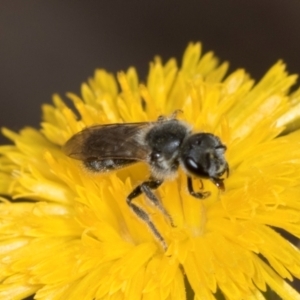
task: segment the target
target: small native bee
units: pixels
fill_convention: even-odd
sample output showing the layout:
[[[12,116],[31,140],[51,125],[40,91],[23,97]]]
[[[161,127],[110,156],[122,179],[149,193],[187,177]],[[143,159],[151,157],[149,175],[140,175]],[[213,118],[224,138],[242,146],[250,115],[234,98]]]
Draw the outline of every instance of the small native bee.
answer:
[[[64,153],[70,157],[82,161],[87,170],[102,173],[120,169],[141,161],[149,165],[151,173],[150,178],[139,185],[129,194],[126,200],[129,206],[137,216],[145,222],[158,240],[162,243],[163,247],[166,248],[166,244],[162,236],[155,226],[147,212],[142,209],[131,200],[144,193],[150,202],[156,206],[169,220],[174,227],[172,219],[152,190],[159,188],[165,179],[172,179],[176,176],[179,166],[187,173],[187,184],[188,192],[196,198],[203,199],[210,195],[210,191],[193,191],[192,177],[211,180],[220,190],[224,190],[224,185],[221,177],[224,173],[229,174],[229,168],[224,156],[226,149],[218,137],[210,133],[192,133],[190,126],[182,121],[176,119],[176,112],[170,118],[160,117],[155,122],[123,123],[100,125],[89,127],[71,137],[66,143],[63,148]]]

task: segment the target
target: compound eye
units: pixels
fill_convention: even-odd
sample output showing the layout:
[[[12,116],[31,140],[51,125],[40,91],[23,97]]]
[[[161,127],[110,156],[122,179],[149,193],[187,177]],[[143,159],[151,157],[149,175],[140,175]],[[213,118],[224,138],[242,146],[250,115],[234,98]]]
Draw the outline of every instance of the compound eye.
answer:
[[[197,175],[201,177],[208,177],[208,172],[204,171],[203,166],[200,165],[195,162],[195,160],[189,157],[187,158],[186,158],[184,162],[187,169],[187,170],[193,174]]]

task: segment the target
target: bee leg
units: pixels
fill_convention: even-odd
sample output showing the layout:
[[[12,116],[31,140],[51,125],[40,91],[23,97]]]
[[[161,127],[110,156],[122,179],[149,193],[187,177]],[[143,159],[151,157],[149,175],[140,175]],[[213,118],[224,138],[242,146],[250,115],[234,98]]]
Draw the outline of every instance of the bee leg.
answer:
[[[165,115],[160,115],[157,120],[159,122],[163,122],[163,121],[176,119],[178,114],[181,113],[183,113],[183,111],[179,109],[175,110],[169,117],[163,116]]]
[[[176,119],[178,115],[178,114],[182,114],[183,112],[184,111],[180,109],[176,109],[170,116],[169,119]]]
[[[150,178],[150,180],[145,182],[140,185],[141,187],[142,192],[147,196],[148,200],[164,214],[164,216],[166,216],[170,223],[172,227],[175,227],[174,223],[171,216],[170,215],[156,196],[153,192],[153,191],[151,190],[156,189],[164,182],[161,180],[157,180]]]
[[[193,188],[192,179],[191,177],[187,176],[187,185],[189,193],[196,198],[200,199],[204,199],[210,196],[210,192],[209,191],[199,192],[195,192]],[[203,184],[201,180],[202,187],[201,188],[203,187]]]
[[[137,186],[128,196],[126,200],[126,201],[129,206],[138,217],[145,222],[154,235],[159,241],[162,245],[163,249],[165,250],[167,249],[167,245],[164,239],[156,227],[151,220],[147,212],[146,212],[138,206],[131,201],[138,196],[143,192],[141,186],[144,184]]]
[[[132,199],[137,197],[141,194],[144,193],[149,201],[163,213],[168,219],[172,227],[176,227],[175,226],[172,219],[170,215],[153,192],[152,191],[153,189],[157,189],[163,182],[162,180],[157,180],[150,178],[150,180],[144,182],[140,185],[135,188],[127,198],[127,202],[129,206]]]

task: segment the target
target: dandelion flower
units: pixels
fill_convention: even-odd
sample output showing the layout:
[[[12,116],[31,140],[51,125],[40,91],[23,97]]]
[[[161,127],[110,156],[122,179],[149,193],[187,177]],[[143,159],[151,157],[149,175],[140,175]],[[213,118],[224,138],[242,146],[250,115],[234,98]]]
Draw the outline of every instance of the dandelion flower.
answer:
[[[190,44],[184,54],[181,66],[173,59],[164,64],[158,57],[151,64],[146,84],[140,84],[135,68],[131,68],[125,73],[119,73],[117,78],[103,70],[97,70],[94,77],[82,86],[81,98],[71,93],[67,95],[76,109],[71,109],[58,95],[54,96],[53,105],[44,105],[41,129],[24,128],[19,134],[3,128],[4,135],[14,144],[0,146],[0,191],[2,195],[0,207],[0,299],[22,299],[33,294],[36,299],[144,299],[187,299],[186,290],[188,285],[195,299],[216,299],[221,293],[227,299],[264,299],[266,289],[274,290],[282,299],[300,299],[300,295],[292,287],[289,281],[300,277],[300,251],[277,232],[278,228],[300,238],[300,131],[298,126],[300,118],[300,90],[289,92],[297,77],[287,74],[283,62],[276,63],[256,85],[243,69],[226,76],[228,63],[219,64],[212,53],[201,55],[201,44]],[[169,247],[165,250],[149,229],[131,210],[126,203],[126,198],[133,188],[150,176],[147,166],[141,163],[107,174],[92,174],[83,168],[80,162],[66,156],[61,149],[70,137],[85,128],[97,124],[156,121],[159,115],[168,116],[177,110],[183,110],[179,118],[190,124],[195,132],[208,132],[218,136],[227,147],[226,156],[230,169],[230,176],[224,180],[225,191],[220,191],[208,180],[203,180],[204,189],[211,192],[210,197],[200,201],[187,192],[186,177],[182,169],[175,180],[165,182],[156,192],[164,207],[171,216],[175,226],[171,225],[158,209],[148,204],[143,195],[133,200],[147,212]]]

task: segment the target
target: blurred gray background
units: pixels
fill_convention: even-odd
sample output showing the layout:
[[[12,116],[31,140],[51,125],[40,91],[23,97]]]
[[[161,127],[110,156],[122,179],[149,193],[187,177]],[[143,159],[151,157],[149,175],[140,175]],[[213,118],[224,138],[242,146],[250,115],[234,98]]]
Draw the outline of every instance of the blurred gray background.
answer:
[[[17,131],[26,125],[39,126],[41,113],[40,105],[51,101],[52,94],[57,92],[64,96],[69,90],[79,94],[80,84],[93,74],[95,69],[100,67],[114,73],[120,70],[124,70],[133,65],[138,68],[141,80],[145,78],[150,60],[158,53],[165,59],[172,57],[180,58],[189,41],[202,41],[205,51],[213,50],[221,60],[230,60],[232,70],[243,66],[254,78],[259,79],[269,67],[279,59],[286,61],[290,72],[300,73],[300,0],[253,0],[249,1],[209,0],[199,0],[181,1],[171,0],[157,1],[149,0],[73,1],[0,0],[0,127],[5,126]],[[7,141],[1,136],[0,143]]]

